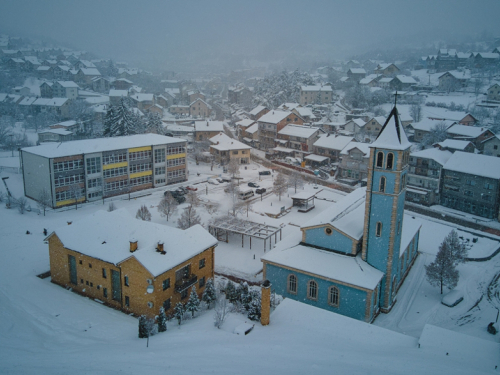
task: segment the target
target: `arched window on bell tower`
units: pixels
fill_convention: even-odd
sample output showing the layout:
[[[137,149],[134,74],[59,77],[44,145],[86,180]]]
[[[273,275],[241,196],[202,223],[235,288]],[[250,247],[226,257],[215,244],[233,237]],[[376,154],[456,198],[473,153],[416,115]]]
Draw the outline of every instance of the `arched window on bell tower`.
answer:
[[[383,152],[379,152],[378,151],[377,156],[376,166],[382,168],[383,166],[384,153]]]
[[[382,231],[382,222],[377,222],[376,225],[376,235],[377,237],[381,237]]]
[[[392,153],[388,153],[386,163],[386,169],[391,170],[393,169],[394,159],[394,154]]]

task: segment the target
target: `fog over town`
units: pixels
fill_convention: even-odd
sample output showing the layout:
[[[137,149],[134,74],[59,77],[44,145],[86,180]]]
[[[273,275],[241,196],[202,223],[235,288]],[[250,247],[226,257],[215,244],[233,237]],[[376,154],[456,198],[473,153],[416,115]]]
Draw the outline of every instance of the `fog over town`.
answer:
[[[79,0],[0,0],[0,374],[193,374],[499,374],[500,365],[500,0],[263,1],[195,0]]]

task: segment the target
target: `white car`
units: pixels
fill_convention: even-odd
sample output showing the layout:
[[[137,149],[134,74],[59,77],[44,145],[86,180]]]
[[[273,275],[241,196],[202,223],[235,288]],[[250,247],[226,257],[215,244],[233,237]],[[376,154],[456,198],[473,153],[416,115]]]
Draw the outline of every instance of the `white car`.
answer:
[[[219,182],[217,180],[213,179],[209,179],[206,181],[210,184],[217,185],[219,185]]]

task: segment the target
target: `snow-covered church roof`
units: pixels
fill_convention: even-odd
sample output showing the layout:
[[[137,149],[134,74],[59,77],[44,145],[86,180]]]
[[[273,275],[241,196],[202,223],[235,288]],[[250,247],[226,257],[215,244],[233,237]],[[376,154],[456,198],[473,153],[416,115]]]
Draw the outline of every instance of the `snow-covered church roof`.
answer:
[[[396,150],[405,150],[411,147],[412,144],[407,139],[404,129],[400,122],[398,112],[395,105],[389,116],[385,122],[377,138],[370,146],[374,148],[382,148]]]

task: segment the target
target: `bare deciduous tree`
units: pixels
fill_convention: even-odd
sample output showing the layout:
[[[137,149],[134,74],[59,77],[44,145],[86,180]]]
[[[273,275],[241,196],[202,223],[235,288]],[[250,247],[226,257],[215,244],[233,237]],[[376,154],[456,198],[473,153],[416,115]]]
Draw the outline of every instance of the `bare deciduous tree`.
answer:
[[[81,184],[72,184],[74,185],[70,185],[69,188],[71,198],[75,203],[75,209],[77,210],[78,203],[84,196],[83,188],[79,185]]]
[[[288,186],[292,187],[295,189],[295,193],[297,192],[297,188],[300,188],[304,186],[305,181],[303,177],[300,173],[296,172],[292,172],[288,177]]]
[[[414,103],[416,104],[412,104],[410,108],[410,114],[415,122],[420,122],[422,118],[422,105],[418,103]]]
[[[220,288],[217,288],[214,312],[214,325],[219,329],[220,329],[226,318],[230,310],[230,307],[227,299],[226,298],[225,294],[220,291]]]
[[[284,174],[280,172],[279,172],[275,178],[273,184],[273,190],[274,194],[278,196],[280,201],[281,200],[281,196],[286,193],[288,189],[287,180]]]
[[[186,207],[177,222],[177,227],[181,229],[187,229],[197,224],[201,224],[201,219],[193,205],[188,205],[190,206]]]
[[[158,206],[158,212],[159,210],[161,217],[166,216],[168,222],[170,216],[177,210],[177,201],[173,198],[171,194],[168,194],[163,197]]]
[[[232,216],[236,216],[239,207],[239,203],[240,203],[238,198],[239,194],[239,188],[236,183],[234,179],[231,179],[231,180],[228,184],[224,190],[228,195],[231,211],[232,209]]]
[[[24,197],[20,197],[17,201],[18,210],[20,214],[24,214],[27,208],[27,199]]]
[[[46,209],[52,206],[52,199],[50,194],[46,188],[44,188],[40,193],[38,197],[37,205],[40,210],[42,211],[45,217]]]
[[[151,221],[151,214],[148,209],[145,205],[142,205],[138,210],[136,214],[136,218],[140,219],[144,221]]]
[[[110,202],[108,206],[108,212],[111,212],[115,210],[116,208],[114,203],[112,202]]]
[[[227,170],[228,172],[231,176],[232,177],[238,176],[240,172],[240,165],[237,159],[231,159],[229,163],[228,162]]]

